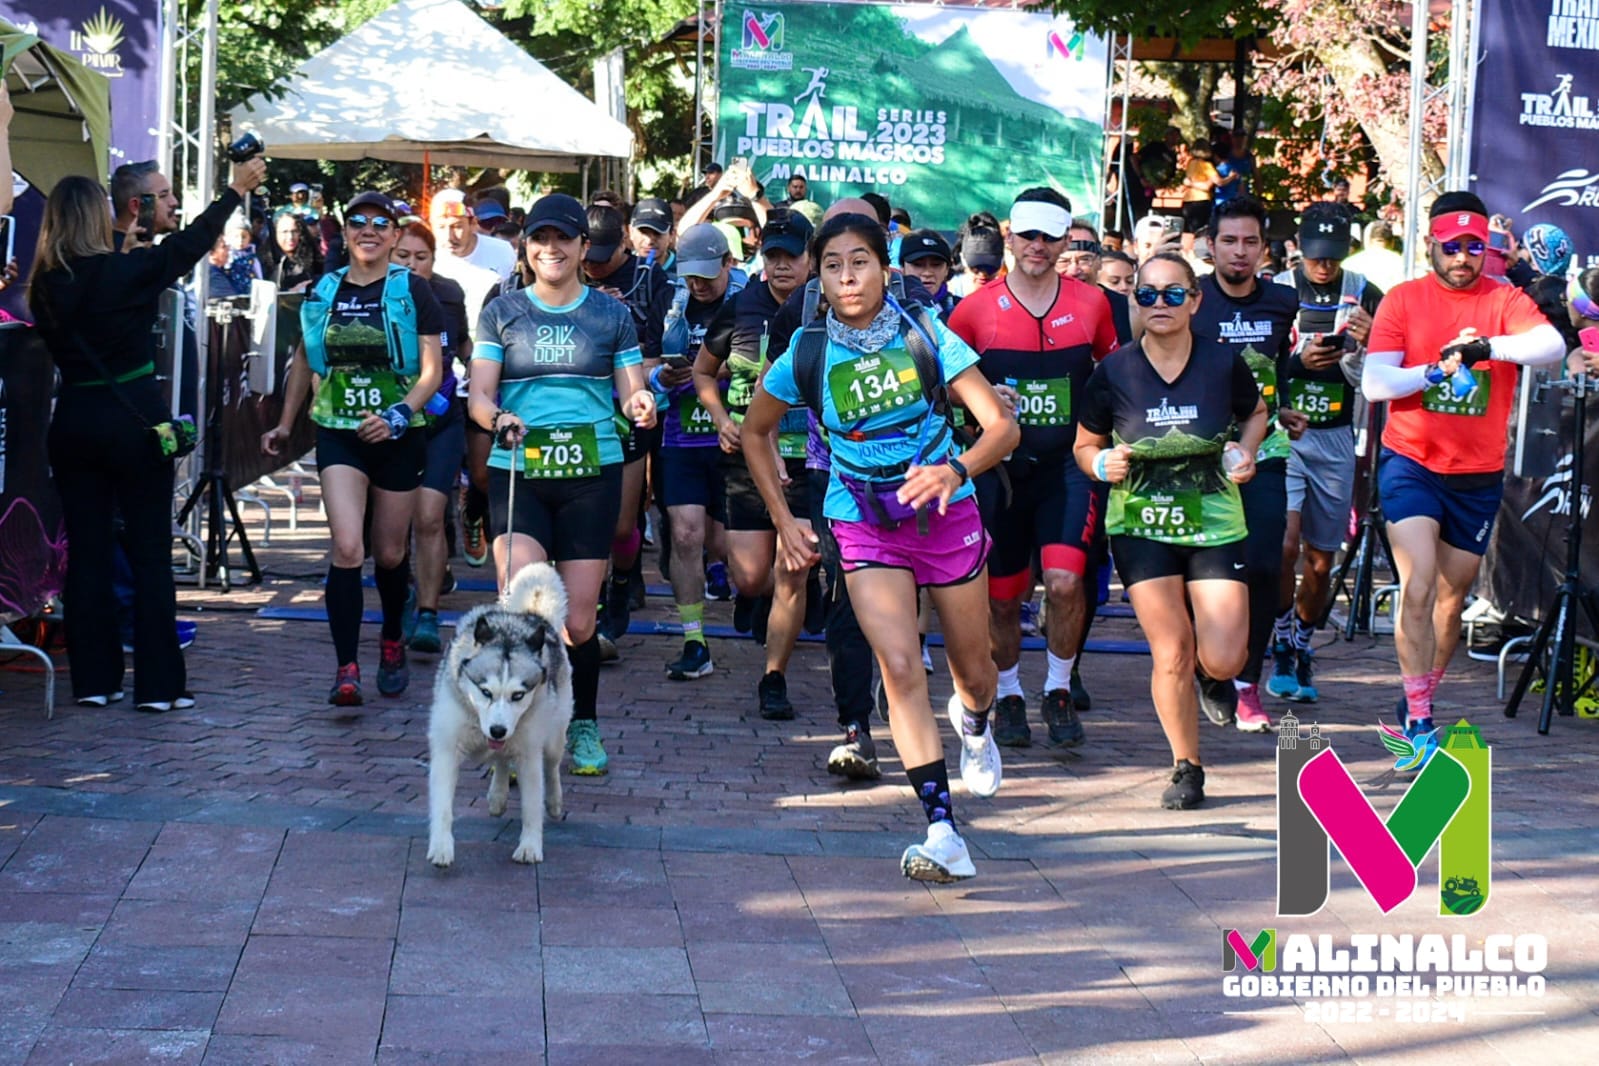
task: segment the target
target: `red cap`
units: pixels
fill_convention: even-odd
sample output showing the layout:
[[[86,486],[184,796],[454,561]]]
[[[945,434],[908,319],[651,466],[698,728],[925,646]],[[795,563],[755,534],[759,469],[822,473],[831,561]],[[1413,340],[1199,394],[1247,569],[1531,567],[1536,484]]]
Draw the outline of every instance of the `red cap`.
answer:
[[[1470,236],[1486,242],[1489,234],[1489,219],[1484,215],[1472,212],[1459,211],[1445,213],[1431,220],[1430,233],[1433,238],[1442,241],[1452,240],[1465,236]]]

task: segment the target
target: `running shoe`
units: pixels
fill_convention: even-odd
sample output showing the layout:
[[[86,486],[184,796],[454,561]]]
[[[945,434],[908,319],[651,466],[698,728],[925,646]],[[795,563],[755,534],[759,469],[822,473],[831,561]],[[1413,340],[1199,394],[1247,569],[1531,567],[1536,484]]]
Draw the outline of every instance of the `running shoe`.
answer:
[[[1085,731],[1074,707],[1069,689],[1057,689],[1046,693],[1042,699],[1041,716],[1047,727],[1051,745],[1059,747],[1078,747],[1085,741]]]
[[[753,627],[753,618],[758,598],[741,593],[735,596],[732,617],[732,624],[735,631],[741,634],[749,634]]]
[[[458,582],[450,568],[446,566],[443,577],[440,584],[440,596],[452,594],[458,587]]]
[[[693,680],[707,676],[713,672],[714,667],[707,645],[700,641],[685,641],[682,654],[677,660],[666,664],[668,678],[675,681]]]
[[[439,629],[438,615],[436,611],[428,610],[418,610],[409,645],[410,649],[420,652],[434,654],[439,653],[442,647]]]
[[[479,568],[485,565],[488,559],[489,547],[484,517],[468,518],[463,515],[461,551],[463,557],[469,566]]]
[[[96,708],[103,708],[113,703],[120,702],[125,696],[125,691],[118,690],[112,693],[77,697],[75,701],[78,705]]]
[[[890,722],[890,711],[889,702],[882,679],[878,677],[874,683],[874,702],[879,720],[886,724]]]
[[[994,739],[992,714],[980,736],[971,736],[965,732],[963,724],[963,708],[958,693],[950,697],[947,707],[948,717],[961,744],[960,761],[960,775],[969,792],[976,796],[987,798],[996,794],[1002,782],[1002,765],[999,751]]]
[[[1299,686],[1296,671],[1296,662],[1295,649],[1291,643],[1284,641],[1275,641],[1272,646],[1273,670],[1266,686],[1267,691],[1274,696],[1290,700],[1296,699]]]
[[[1272,733],[1272,725],[1270,717],[1261,705],[1258,686],[1249,685],[1242,689],[1236,689],[1236,712],[1235,725],[1240,732],[1260,733]]]
[[[1081,681],[1079,670],[1075,662],[1070,675],[1070,690],[1073,707],[1078,711],[1086,711],[1092,709],[1092,697]]]
[[[1031,745],[1031,732],[1027,717],[1025,698],[1021,696],[1005,696],[998,699],[991,714],[991,732],[997,745],[1012,747],[1026,747]]]
[[[1206,716],[1217,726],[1224,727],[1235,722],[1238,703],[1237,691],[1230,680],[1215,680],[1201,675],[1198,679],[1199,704]]]
[[[602,664],[620,661],[620,654],[615,642],[604,634],[596,632],[596,638],[600,653],[600,660]]]
[[[1316,703],[1320,697],[1315,682],[1315,660],[1313,651],[1308,648],[1296,649],[1295,675],[1297,686],[1297,692],[1288,698],[1295,702],[1306,703]]]
[[[1408,769],[1421,770],[1439,748],[1438,732],[1431,717],[1417,720],[1406,726],[1404,733],[1414,746],[1415,758]]]
[[[169,701],[143,701],[136,704],[136,710],[147,713],[164,713],[174,710],[192,709],[195,705],[195,701],[191,693],[186,691],[176,698]]]
[[[402,640],[393,640],[381,639],[380,644],[380,662],[377,683],[378,691],[385,696],[397,696],[404,692],[408,686],[409,676],[405,644]]]
[[[328,703],[337,706],[361,706],[364,702],[359,665],[352,662],[338,668],[335,681],[329,692]]]
[[[827,767],[828,773],[845,777],[851,780],[874,780],[880,778],[881,774],[877,761],[875,744],[869,733],[858,723],[851,722],[846,728],[843,741],[829,753]]]
[[[929,824],[926,841],[909,846],[902,855],[902,872],[908,879],[936,883],[950,883],[972,878],[976,872],[965,844],[950,822],[943,820]]]
[[[180,650],[184,650],[193,645],[197,635],[197,622],[179,619],[175,623],[175,630]],[[134,654],[134,639],[129,635],[122,640],[122,649],[125,654]]]
[[[726,565],[720,562],[713,562],[706,568],[705,593],[707,599],[720,602],[731,600],[733,596],[733,590],[728,577]]]
[[[570,758],[569,770],[572,774],[584,776],[602,776],[608,771],[608,755],[601,740],[597,722],[592,719],[578,719],[570,722],[567,731],[567,752]]]
[[[934,666],[929,646],[924,642],[921,647],[921,658],[925,673],[930,676],[935,672]]]
[[[779,671],[768,671],[758,684],[757,691],[760,717],[767,720],[792,720],[795,716],[794,707],[787,694],[785,675]]]
[[[1194,808],[1203,803],[1205,775],[1203,767],[1197,766],[1186,760],[1179,760],[1171,777],[1171,783],[1163,792],[1161,803],[1163,808],[1173,810]]]

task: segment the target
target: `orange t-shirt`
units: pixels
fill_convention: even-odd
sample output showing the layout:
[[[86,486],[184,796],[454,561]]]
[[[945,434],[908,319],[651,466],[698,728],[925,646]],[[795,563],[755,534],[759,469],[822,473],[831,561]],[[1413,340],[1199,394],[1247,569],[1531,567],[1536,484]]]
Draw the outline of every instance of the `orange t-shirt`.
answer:
[[[1385,446],[1438,474],[1488,473],[1503,470],[1508,421],[1518,380],[1516,363],[1480,362],[1474,370],[1479,388],[1464,400],[1456,401],[1447,382],[1388,403],[1388,418],[1382,441]],[[1416,367],[1436,360],[1443,346],[1456,338],[1463,328],[1474,327],[1481,338],[1521,333],[1548,322],[1533,301],[1516,287],[1483,277],[1469,290],[1452,290],[1430,273],[1424,277],[1403,282],[1388,292],[1377,309],[1368,344],[1369,352],[1402,352],[1401,367]]]

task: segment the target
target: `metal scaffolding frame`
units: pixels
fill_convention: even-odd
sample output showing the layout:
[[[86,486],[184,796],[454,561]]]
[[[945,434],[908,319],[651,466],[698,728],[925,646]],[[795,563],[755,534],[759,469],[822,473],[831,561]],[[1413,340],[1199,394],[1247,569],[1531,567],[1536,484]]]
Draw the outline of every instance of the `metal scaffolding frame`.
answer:
[[[1133,39],[1131,35],[1111,33],[1108,38],[1107,86],[1106,95],[1108,120],[1111,103],[1115,99],[1118,77],[1120,81],[1120,109],[1119,120],[1114,129],[1107,128],[1105,133],[1115,133],[1117,140],[1117,194],[1112,218],[1100,220],[1102,233],[1121,232],[1130,215],[1130,202],[1127,197],[1128,129],[1133,69]],[[1106,170],[1102,165],[1101,176],[1103,182]]]
[[[714,140],[717,118],[720,50],[719,46],[723,9],[722,0],[697,0],[694,99],[694,128],[691,183],[698,180],[704,166],[714,158]],[[706,56],[707,44],[711,51],[709,65]]]
[[[1410,68],[1409,143],[1403,242],[1404,260],[1414,268],[1420,260],[1423,232],[1421,204],[1445,190],[1465,190],[1471,182],[1471,152],[1473,91],[1479,50],[1480,0],[1453,0],[1449,26],[1448,59],[1443,81],[1432,81],[1427,62],[1431,35],[1428,5],[1417,2],[1412,9]],[[1428,147],[1425,135],[1425,119],[1428,109],[1441,99],[1448,113],[1445,144],[1445,168],[1441,179],[1424,177],[1421,164]]]

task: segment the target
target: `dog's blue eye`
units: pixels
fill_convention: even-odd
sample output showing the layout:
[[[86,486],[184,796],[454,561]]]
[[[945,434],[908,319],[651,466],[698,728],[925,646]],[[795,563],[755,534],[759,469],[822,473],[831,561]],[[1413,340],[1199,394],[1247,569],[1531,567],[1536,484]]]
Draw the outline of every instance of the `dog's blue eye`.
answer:
[[[513,693],[510,697],[510,702],[519,702],[525,697],[526,693],[520,690]]]
[[[484,698],[492,700],[493,698],[493,693],[486,687],[480,685],[480,691],[484,697]]]

